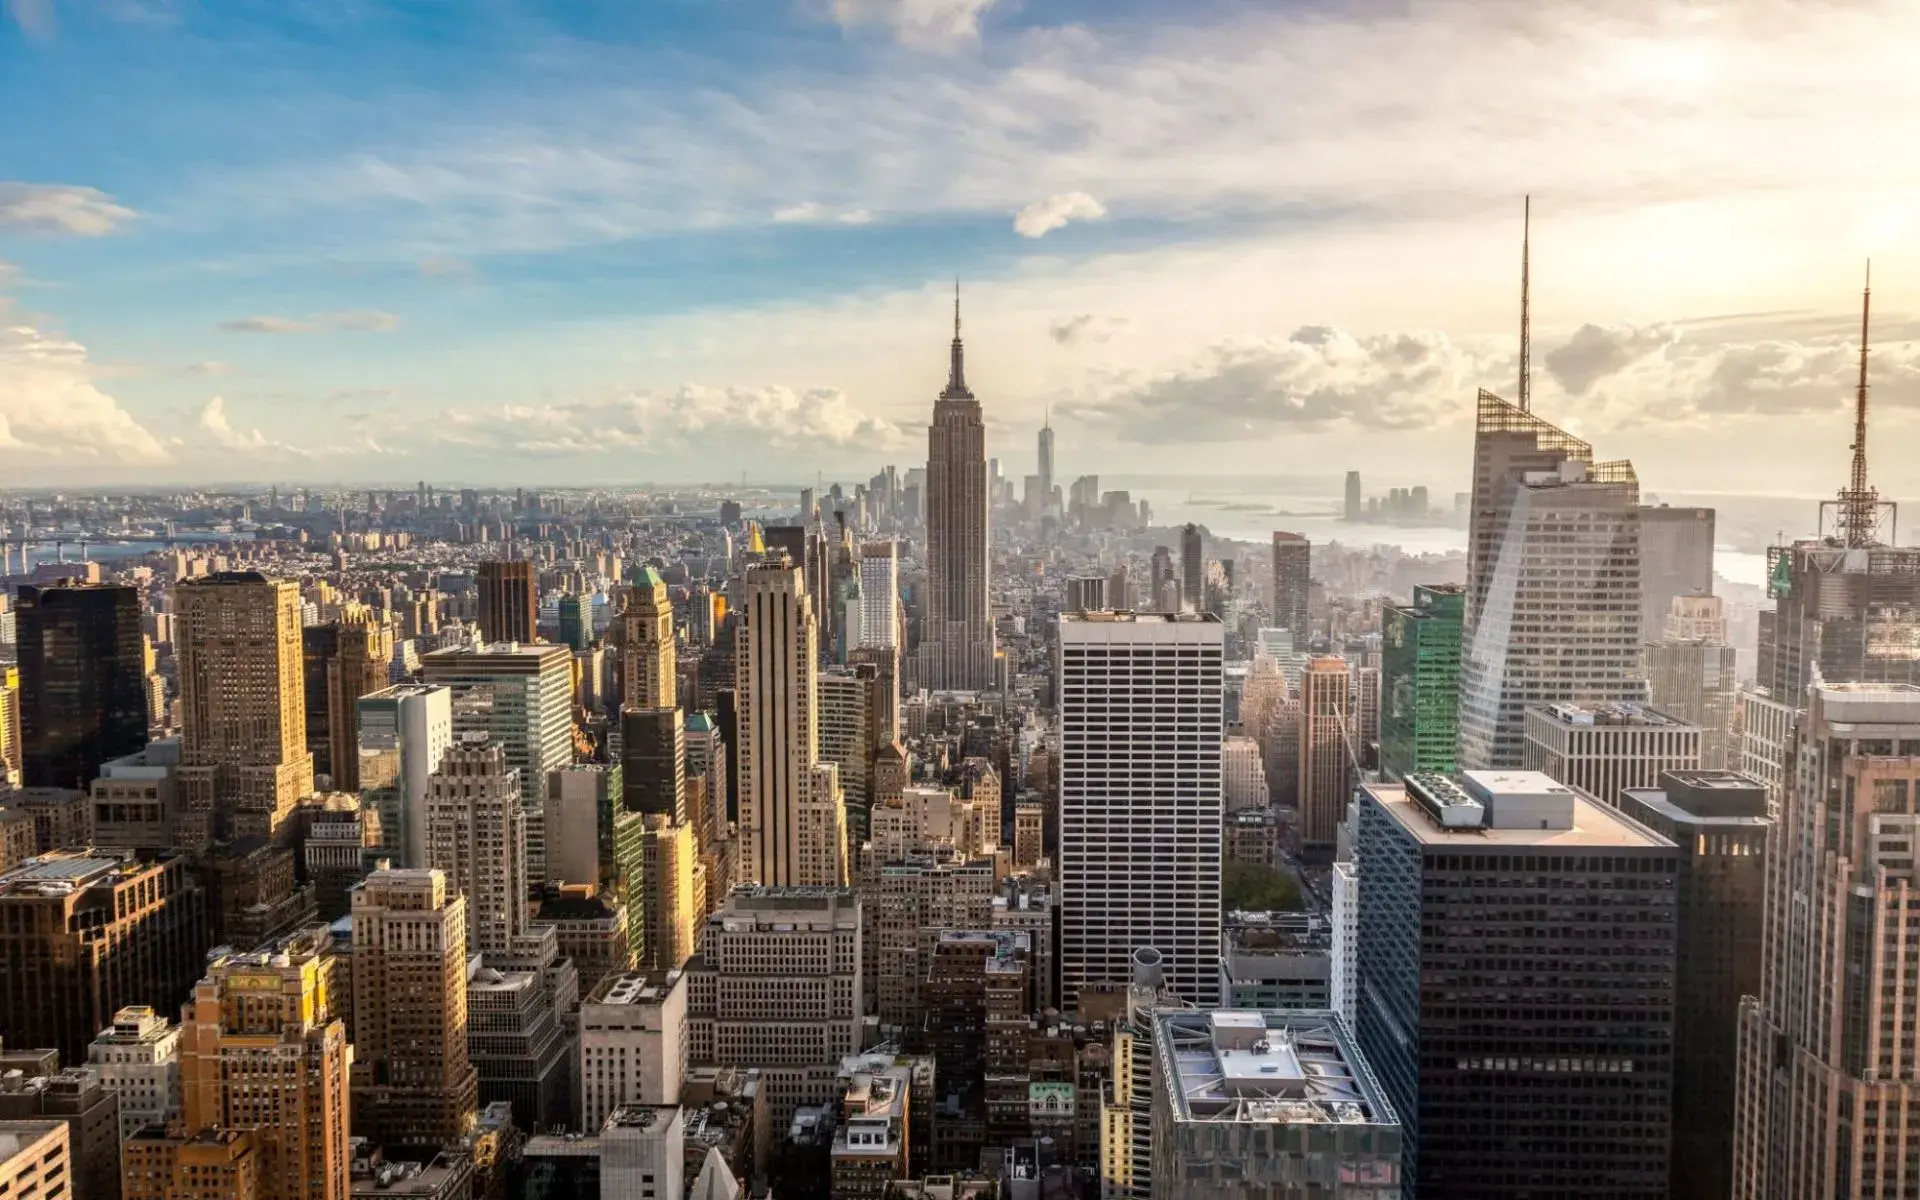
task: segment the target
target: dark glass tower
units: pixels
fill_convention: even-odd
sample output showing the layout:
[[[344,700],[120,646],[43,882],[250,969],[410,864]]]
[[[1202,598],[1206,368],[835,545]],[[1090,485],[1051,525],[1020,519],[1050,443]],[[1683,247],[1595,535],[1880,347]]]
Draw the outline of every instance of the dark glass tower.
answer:
[[[21,673],[21,728],[25,786],[86,789],[104,762],[138,751],[149,740],[139,593],[134,587],[70,583],[44,587],[22,586],[18,596],[17,630]]]
[[[1369,784],[1356,802],[1355,869],[1358,878],[1356,1018],[1361,1046],[1403,1122],[1406,1200],[1518,1200],[1543,1197],[1666,1200],[1668,1185],[1674,1044],[1677,849],[1668,839],[1538,772],[1468,772],[1461,785],[1438,774],[1413,774],[1403,785]]]
[[[525,560],[490,560],[479,563],[478,582],[479,599],[478,621],[483,638],[489,643],[506,642],[530,643],[536,640],[538,595],[533,563]]]
[[[1410,605],[1387,605],[1383,611],[1382,704],[1380,727],[1381,765],[1388,778],[1399,778],[1417,771],[1454,771],[1459,724],[1459,699],[1464,591],[1458,584],[1415,586]]]

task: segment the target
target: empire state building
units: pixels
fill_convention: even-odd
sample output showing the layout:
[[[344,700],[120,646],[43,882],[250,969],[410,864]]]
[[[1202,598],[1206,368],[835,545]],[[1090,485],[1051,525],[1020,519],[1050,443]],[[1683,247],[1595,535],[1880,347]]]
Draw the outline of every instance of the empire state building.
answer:
[[[989,498],[982,408],[965,382],[957,287],[949,382],[936,402],[929,434],[927,477],[927,544],[929,587],[922,641],[925,683],[933,690],[984,691],[993,686],[994,638],[989,605]]]

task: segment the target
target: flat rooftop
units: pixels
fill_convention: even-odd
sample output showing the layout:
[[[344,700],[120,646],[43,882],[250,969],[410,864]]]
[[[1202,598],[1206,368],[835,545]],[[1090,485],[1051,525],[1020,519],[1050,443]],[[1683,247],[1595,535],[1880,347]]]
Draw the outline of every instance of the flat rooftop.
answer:
[[[1688,723],[1643,704],[1627,702],[1562,702],[1530,708],[1529,710],[1566,727],[1614,727],[1683,728],[1690,727]]]
[[[615,1005],[652,1005],[662,1003],[670,994],[682,978],[682,972],[677,970],[626,973],[609,977],[596,986],[588,998],[589,1003]]]
[[[1351,1038],[1332,1013],[1217,1010],[1158,1013],[1155,1017],[1159,1067],[1166,1074],[1167,1094],[1174,1099],[1177,1120],[1214,1123],[1396,1126],[1398,1121]]]
[[[1403,784],[1369,783],[1363,786],[1387,812],[1422,844],[1470,847],[1536,847],[1548,849],[1582,849],[1615,848],[1649,849],[1670,848],[1672,843],[1591,797],[1577,792],[1573,797],[1573,819],[1571,828],[1543,829],[1475,827],[1443,828],[1409,797]],[[1552,781],[1540,772],[1504,772],[1510,776],[1529,775]]]
[[[1221,624],[1219,619],[1215,614],[1190,612],[1170,613],[1155,611],[1117,610],[1062,611],[1058,619],[1064,624],[1109,625],[1118,624]]]

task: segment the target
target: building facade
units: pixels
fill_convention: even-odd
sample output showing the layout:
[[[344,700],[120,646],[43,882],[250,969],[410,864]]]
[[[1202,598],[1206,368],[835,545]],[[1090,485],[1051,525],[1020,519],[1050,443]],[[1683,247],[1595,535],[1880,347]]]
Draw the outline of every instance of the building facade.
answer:
[[[1311,632],[1309,599],[1311,583],[1311,544],[1304,535],[1276,530],[1272,536],[1273,596],[1273,626],[1289,630],[1293,650],[1302,651],[1307,649]]]
[[[936,402],[928,437],[926,516],[928,581],[921,640],[925,662],[922,681],[934,690],[983,691],[993,686],[994,638],[989,596],[989,496],[982,407],[965,382],[957,295],[949,381]]]
[[[1090,613],[1061,615],[1056,669],[1060,719],[1059,812],[1062,1003],[1072,1008],[1088,984],[1123,983],[1132,975],[1132,954],[1139,947],[1154,947],[1166,958],[1165,977],[1176,992],[1197,1005],[1217,1003],[1220,917],[1220,862],[1222,818],[1223,628],[1207,614]]]
[[[483,640],[490,643],[531,643],[537,639],[538,594],[533,562],[523,560],[488,560],[480,563],[477,576],[478,598],[478,622]]]
[[[1387,779],[1397,779],[1416,771],[1448,773],[1455,769],[1459,726],[1460,675],[1465,589],[1456,584],[1415,585],[1410,605],[1389,604],[1383,607],[1382,695],[1380,725],[1380,766]]]
[[[1701,766],[1702,730],[1644,704],[1564,702],[1526,709],[1525,769],[1543,772],[1557,781],[1578,788],[1608,804],[1618,806],[1625,789],[1655,787],[1664,772],[1698,770]]]
[[[87,788],[107,761],[135,753],[147,743],[148,723],[139,591],[131,586],[67,583],[50,586],[22,586],[13,604],[21,685],[18,690],[20,745],[17,750],[25,787]]]
[[[398,684],[364,696],[357,701],[358,770],[363,802],[379,814],[384,846],[395,865],[408,868],[426,865],[426,807],[431,778],[453,740],[451,689],[431,685]]]
[[[1338,828],[1345,817],[1351,797],[1355,754],[1352,744],[1355,728],[1350,703],[1352,678],[1346,659],[1336,655],[1312,655],[1302,673],[1297,792],[1299,846],[1304,855],[1322,860],[1331,860]]]

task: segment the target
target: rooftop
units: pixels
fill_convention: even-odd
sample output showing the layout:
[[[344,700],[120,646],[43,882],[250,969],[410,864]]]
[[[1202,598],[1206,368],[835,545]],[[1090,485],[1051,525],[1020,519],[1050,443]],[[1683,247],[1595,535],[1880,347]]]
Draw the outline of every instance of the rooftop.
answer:
[[[1596,702],[1592,703],[1562,702],[1529,709],[1564,726],[1597,726],[1688,727],[1687,723],[1643,704],[1624,702]]]
[[[588,1002],[599,1004],[622,1005],[657,1004],[663,1002],[681,982],[684,974],[678,970],[627,973],[606,977],[594,988]]]
[[[1398,1125],[1397,1118],[1354,1044],[1334,1014],[1321,1012],[1210,1011],[1163,1012],[1157,1015],[1158,1065],[1180,1121],[1305,1125]]]
[[[1417,775],[1404,784],[1368,783],[1363,786],[1379,805],[1418,841],[1427,845],[1453,845],[1494,849],[1526,847],[1545,849],[1588,849],[1599,848],[1646,849],[1670,848],[1670,842],[1598,801],[1577,791],[1572,794],[1572,821],[1568,828],[1505,828],[1492,826],[1443,824],[1408,791],[1416,779],[1424,783],[1430,776]],[[1537,776],[1552,784],[1551,778],[1537,772],[1486,773],[1495,776]],[[1456,793],[1459,786],[1447,781]]]
[[[0,1121],[0,1164],[5,1164],[49,1135],[57,1136],[66,1129],[66,1122],[57,1120],[17,1120],[13,1121]]]
[[[1058,616],[1062,624],[1104,625],[1109,624],[1220,624],[1219,618],[1215,614],[1190,612],[1170,613],[1154,611],[1114,610],[1090,610],[1077,612],[1063,612]]]

